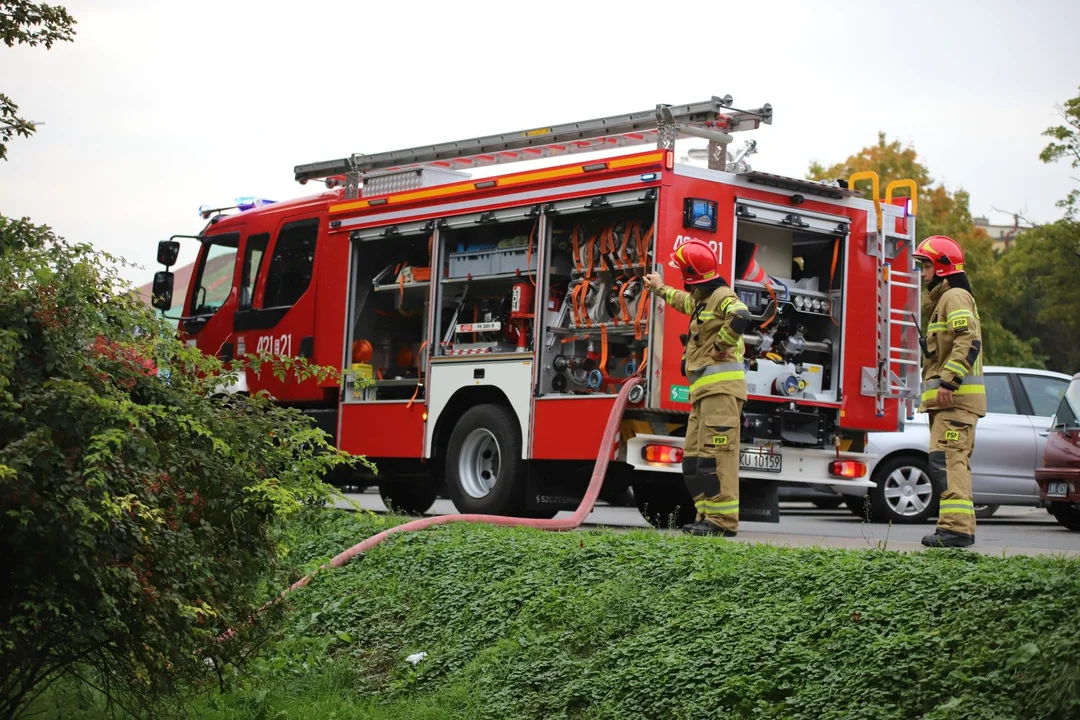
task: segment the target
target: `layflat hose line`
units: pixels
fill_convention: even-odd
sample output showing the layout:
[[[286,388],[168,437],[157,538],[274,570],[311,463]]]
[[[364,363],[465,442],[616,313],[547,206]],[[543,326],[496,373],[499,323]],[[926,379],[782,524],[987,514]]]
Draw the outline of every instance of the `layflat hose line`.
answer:
[[[539,519],[473,514],[445,515],[425,518],[409,522],[383,531],[353,546],[331,559],[328,565],[324,565],[295,583],[261,609],[266,609],[290,592],[306,586],[319,571],[329,567],[342,567],[358,555],[378,545],[393,535],[425,529],[429,527],[456,522],[480,523],[512,527],[528,527],[553,531],[573,530],[580,526],[591,512],[599,495],[615,443],[620,438],[619,426],[629,400],[630,392],[643,381],[637,375],[646,367],[644,362],[632,377],[625,382],[616,399],[605,428],[597,461],[584,497],[571,517],[563,519]],[[235,629],[230,629],[218,637],[219,642],[235,635]]]
[[[621,388],[606,424],[597,461],[584,497],[579,506],[569,518],[559,519],[542,519],[472,514],[445,515],[419,519],[383,531],[355,545],[331,559],[329,567],[342,567],[358,555],[376,546],[395,534],[420,530],[433,526],[457,522],[479,523],[513,527],[528,527],[552,531],[572,530],[578,528],[591,512],[598,498],[613,450],[614,444],[619,438],[620,425],[632,389],[641,383],[640,377],[631,377]],[[318,571],[315,571],[293,584],[289,591],[306,586]]]

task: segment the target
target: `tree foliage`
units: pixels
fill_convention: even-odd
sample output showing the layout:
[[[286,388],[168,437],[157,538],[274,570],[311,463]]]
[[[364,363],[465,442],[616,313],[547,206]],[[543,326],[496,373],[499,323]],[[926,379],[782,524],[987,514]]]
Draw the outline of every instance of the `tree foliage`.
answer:
[[[990,239],[982,229],[975,226],[969,208],[969,194],[962,189],[951,191],[936,182],[927,167],[920,162],[915,149],[896,140],[888,142],[884,133],[879,133],[878,142],[865,148],[843,161],[826,167],[814,161],[809,168],[808,178],[819,181],[846,178],[859,171],[872,170],[879,175],[882,185],[897,179],[913,179],[919,187],[916,227],[918,239],[939,234],[954,238],[964,248],[966,268],[981,314],[986,363],[1027,367],[1044,367],[1045,358],[1034,351],[1029,333],[1018,334],[1003,323],[1009,303],[1005,293],[1005,281]]]
[[[8,48],[21,44],[33,47],[41,45],[50,50],[54,43],[71,41],[75,35],[74,26],[76,22],[63,7],[20,0],[0,0],[0,37]],[[7,96],[0,92],[0,159],[7,159],[7,144],[17,135],[28,137],[36,130],[34,124],[19,116],[19,107]]]
[[[237,373],[176,339],[172,329],[120,283],[113,258],[56,237],[47,227],[0,218],[0,503],[0,719],[15,716],[53,677],[74,672],[118,698],[143,699],[162,695],[178,681],[209,672],[204,658],[234,659],[245,636],[227,644],[214,641],[223,630],[244,625],[265,599],[268,580],[277,588],[285,565],[274,532],[279,519],[310,503],[324,503],[332,489],[319,480],[329,469],[352,460],[327,443],[327,436],[297,410],[278,407],[269,397],[221,396]],[[314,369],[294,366],[292,371],[311,374]]]
[[[1071,168],[1080,168],[1080,93],[1077,96],[1068,100],[1058,109],[1066,124],[1048,127],[1043,134],[1054,139],[1041,151],[1040,158],[1044,163],[1053,163],[1064,159],[1069,160]],[[1066,210],[1066,219],[1075,219],[1076,208],[1080,202],[1080,189],[1073,189],[1067,197],[1056,204]]]

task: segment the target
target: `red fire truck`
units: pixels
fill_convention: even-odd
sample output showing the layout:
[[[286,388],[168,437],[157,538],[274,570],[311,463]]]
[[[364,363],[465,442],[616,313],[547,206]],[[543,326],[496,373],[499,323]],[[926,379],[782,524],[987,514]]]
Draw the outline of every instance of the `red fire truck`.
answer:
[[[690,385],[679,367],[687,319],[643,291],[643,274],[656,270],[678,285],[667,259],[679,244],[699,238],[715,248],[722,272],[754,315],[744,338],[749,396],[744,411],[740,457],[743,519],[775,520],[777,484],[811,484],[860,495],[870,486],[863,452],[868,432],[897,430],[911,412],[919,381],[919,286],[910,252],[915,239],[916,185],[904,180],[881,189],[873,172],[825,184],[758,172],[745,162],[755,143],[731,154],[732,134],[772,123],[772,107],[736,110],[730,97],[468,140],[296,166],[298,182],[323,181],[328,190],[314,196],[228,212],[210,210],[179,326],[188,342],[227,361],[258,350],[300,357],[345,370],[344,383],[300,383],[247,372],[233,392],[263,390],[312,414],[344,450],[374,459],[383,498],[406,511],[423,512],[444,486],[461,512],[547,516],[576,506],[598,454],[605,422],[621,384],[635,374],[644,380],[622,425],[621,443],[605,483],[632,487],[641,511],[655,524],[686,521],[695,512],[679,475]],[[470,176],[468,170],[504,163],[583,154],[562,164],[519,172]],[[675,141],[687,137],[706,139],[708,167],[675,163]],[[155,277],[156,307],[169,310],[172,279],[167,267]],[[159,245],[160,258],[175,263],[176,242]],[[868,180],[869,200],[853,187]],[[603,151],[641,145],[640,151]]]

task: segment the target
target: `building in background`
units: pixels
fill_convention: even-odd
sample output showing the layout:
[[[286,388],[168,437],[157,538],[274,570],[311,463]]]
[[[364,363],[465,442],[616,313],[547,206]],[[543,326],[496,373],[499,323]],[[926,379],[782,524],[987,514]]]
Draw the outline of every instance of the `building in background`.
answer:
[[[995,252],[1004,252],[1010,249],[1013,242],[1019,234],[1030,228],[1020,225],[1018,215],[1013,214],[1013,224],[993,224],[985,217],[974,218],[975,226],[985,231],[992,241]]]

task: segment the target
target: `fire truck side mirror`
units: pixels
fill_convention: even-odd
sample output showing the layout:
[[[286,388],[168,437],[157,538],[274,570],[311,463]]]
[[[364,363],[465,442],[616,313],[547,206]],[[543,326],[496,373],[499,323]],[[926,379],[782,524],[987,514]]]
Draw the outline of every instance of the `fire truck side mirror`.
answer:
[[[172,306],[172,299],[174,283],[174,273],[167,271],[159,271],[155,273],[152,288],[151,306],[163,312],[170,310]]]
[[[180,246],[180,242],[173,240],[159,241],[157,253],[157,262],[167,268],[175,264],[177,260]]]

